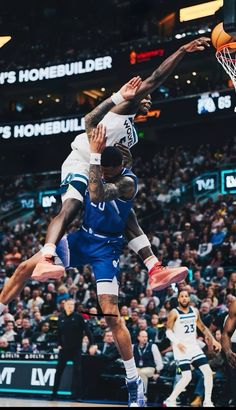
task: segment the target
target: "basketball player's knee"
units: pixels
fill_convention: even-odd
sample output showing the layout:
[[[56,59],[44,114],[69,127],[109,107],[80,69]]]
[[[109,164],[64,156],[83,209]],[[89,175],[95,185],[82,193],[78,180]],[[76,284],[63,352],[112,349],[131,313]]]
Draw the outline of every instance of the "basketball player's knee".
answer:
[[[17,268],[15,274],[17,277],[19,279],[23,281],[28,280],[31,275],[31,273],[29,271],[29,265],[27,261],[23,261],[25,262],[21,262]]]

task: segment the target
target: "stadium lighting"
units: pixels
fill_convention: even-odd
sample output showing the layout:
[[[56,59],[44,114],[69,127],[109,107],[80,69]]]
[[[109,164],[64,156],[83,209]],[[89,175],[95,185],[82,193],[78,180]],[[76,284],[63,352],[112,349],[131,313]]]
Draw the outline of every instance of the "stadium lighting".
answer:
[[[180,22],[182,22],[196,19],[201,18],[212,15],[214,15],[216,11],[220,9],[223,5],[223,0],[216,0],[205,3],[199,4],[192,6],[180,9]]]
[[[177,75],[174,76],[175,79],[179,79],[179,76]]]
[[[4,46],[5,44],[11,40],[11,36],[0,36],[0,48]]]
[[[192,71],[192,75],[195,76],[198,74],[194,71],[193,73]]]

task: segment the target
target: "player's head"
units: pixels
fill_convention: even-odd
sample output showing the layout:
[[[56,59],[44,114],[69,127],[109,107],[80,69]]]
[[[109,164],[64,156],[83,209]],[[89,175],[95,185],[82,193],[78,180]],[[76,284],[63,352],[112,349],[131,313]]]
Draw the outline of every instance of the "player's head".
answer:
[[[190,302],[190,296],[188,291],[186,290],[181,290],[180,292],[179,290],[178,297],[178,302],[181,307],[185,308],[189,306]]]
[[[109,146],[104,149],[101,156],[101,164],[103,176],[106,182],[110,182],[115,180],[121,173],[123,166],[123,157],[121,151],[117,148],[113,146]]]
[[[138,107],[137,114],[138,115],[147,115],[151,107],[152,103],[151,95],[149,94],[141,100]]]

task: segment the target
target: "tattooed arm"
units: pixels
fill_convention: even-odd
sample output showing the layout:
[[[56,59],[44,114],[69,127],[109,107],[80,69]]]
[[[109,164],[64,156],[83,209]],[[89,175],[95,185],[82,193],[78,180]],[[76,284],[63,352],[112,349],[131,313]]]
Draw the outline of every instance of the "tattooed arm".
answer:
[[[109,97],[95,108],[89,113],[85,117],[85,126],[88,137],[90,140],[92,130],[96,127],[103,118],[115,105],[111,97]],[[138,76],[133,78],[128,82],[124,85],[123,85],[119,91],[122,97],[127,101],[132,100],[136,93],[142,82],[141,78]]]
[[[135,185],[134,181],[131,177],[127,176],[119,176],[114,183],[103,183],[102,178],[102,171],[100,163],[96,164],[90,162],[89,175],[89,182],[88,187],[90,196],[90,200],[95,203],[113,200],[118,198],[122,198],[126,200],[131,200],[135,193]],[[91,154],[97,156],[101,155],[102,152],[105,147],[106,140],[105,135],[106,135],[106,131],[105,127],[101,124],[99,124],[96,129],[94,129],[91,136],[90,145]],[[121,167],[122,170],[122,164]]]
[[[103,184],[102,180],[101,169],[101,165],[90,165],[89,174],[89,183],[88,187],[91,201],[94,203],[97,203],[105,201],[110,201],[119,198],[126,200],[130,200],[134,197],[135,191],[134,180],[130,177],[127,176],[121,177],[114,183],[107,183]]]
[[[156,89],[164,82],[187,53],[198,51],[203,51],[207,47],[211,47],[208,43],[211,39],[207,37],[201,37],[186,44],[182,46],[165,60],[149,77],[144,80],[139,88],[136,93],[134,99],[127,101],[116,107],[111,110],[118,113],[128,110],[129,114],[131,112],[129,106],[141,101],[145,97]]]

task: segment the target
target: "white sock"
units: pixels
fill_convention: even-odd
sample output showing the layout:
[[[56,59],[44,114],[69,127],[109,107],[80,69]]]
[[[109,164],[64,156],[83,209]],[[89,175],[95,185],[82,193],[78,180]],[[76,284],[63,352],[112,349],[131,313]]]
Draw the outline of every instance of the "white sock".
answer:
[[[155,257],[154,255],[149,257],[143,261],[149,272],[151,270],[158,261],[158,258],[157,260],[156,255]]]
[[[4,309],[8,306],[2,303],[0,303],[0,316],[2,314],[4,310]]]
[[[138,378],[138,374],[135,362],[134,357],[126,361],[123,361],[125,367],[127,378],[128,379],[136,379]]]
[[[211,403],[212,399],[211,400],[212,395],[213,385],[213,378],[212,371],[209,365],[207,364],[206,364],[199,367],[200,371],[202,372],[204,377],[204,381],[205,393],[204,402],[209,403]]]
[[[179,380],[175,386],[173,391],[171,394],[168,398],[169,401],[171,402],[175,402],[178,396],[184,391],[186,387],[190,382],[192,378],[192,374],[190,370],[186,371],[184,371],[183,370],[181,379]]]
[[[56,247],[56,245],[52,243],[46,243],[42,249],[41,250],[42,254],[44,255],[48,255],[55,256],[56,252],[55,253]]]

